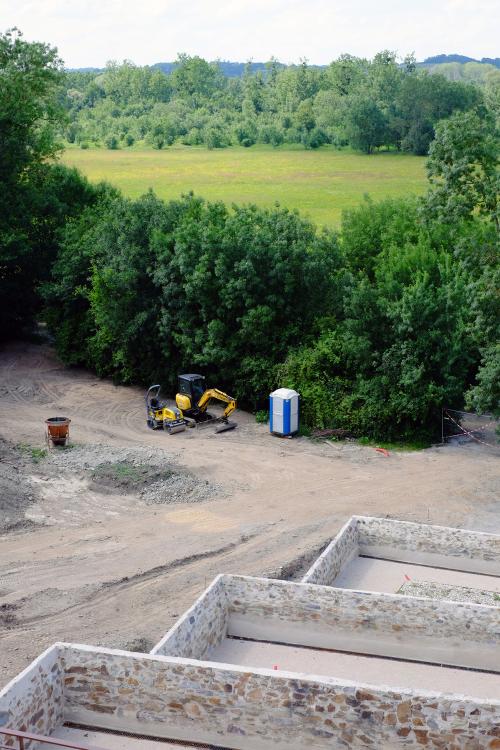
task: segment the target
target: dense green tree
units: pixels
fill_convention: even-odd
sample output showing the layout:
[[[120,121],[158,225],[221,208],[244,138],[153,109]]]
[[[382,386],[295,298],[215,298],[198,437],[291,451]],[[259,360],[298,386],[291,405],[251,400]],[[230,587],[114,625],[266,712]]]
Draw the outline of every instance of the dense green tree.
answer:
[[[254,207],[236,208],[230,213],[223,204],[206,204],[194,198],[172,236],[155,238],[158,258],[155,280],[161,289],[162,311],[160,325],[167,349],[179,351],[184,366],[198,367],[234,388],[239,398],[255,406],[263,399],[272,383],[273,366],[297,340],[304,339],[313,329],[317,318],[327,313],[335,303],[332,293],[332,271],[339,262],[335,236],[328,234],[317,236],[312,225],[282,208],[268,211]]]
[[[29,328],[39,307],[39,301],[36,291],[37,284],[49,273],[51,261],[56,253],[55,226],[65,220],[66,215],[78,209],[88,196],[90,186],[73,172],[55,171],[48,162],[59,150],[55,127],[63,124],[63,112],[59,99],[59,90],[62,78],[61,62],[55,50],[44,44],[26,42],[16,29],[0,35],[0,286],[0,337],[14,336]]]
[[[223,78],[221,73],[216,65],[208,63],[197,55],[193,57],[183,54],[179,55],[175,69],[171,76],[174,90],[182,97],[192,97],[195,99],[199,97],[211,97],[222,84]]]
[[[66,361],[83,363],[122,382],[146,382],[154,377],[173,388],[178,370],[201,368],[211,379],[234,390],[244,404],[259,405],[273,383],[273,369],[290,348],[312,335],[319,319],[341,308],[333,271],[341,264],[336,237],[329,233],[318,234],[310,223],[283,209],[266,211],[253,207],[228,209],[222,204],[208,204],[193,196],[166,205],[151,194],[130,202],[105,191],[99,204],[86,210],[68,224],[53,274],[53,282],[44,288],[49,326],[54,333],[59,353]]]
[[[356,96],[350,100],[348,109],[346,115],[346,131],[349,142],[354,148],[359,149],[368,154],[372,153],[375,148],[384,145],[387,123],[382,111],[378,105],[370,98],[366,96]]]
[[[428,171],[431,187],[428,204],[430,210],[447,222],[455,222],[460,219],[472,219],[477,212],[485,216],[494,223],[496,229],[500,232],[500,211],[499,207],[500,175],[498,168],[499,150],[499,134],[491,117],[481,117],[474,112],[457,113],[436,126],[436,137],[431,146],[428,163]]]
[[[355,93],[365,84],[369,65],[367,60],[360,59],[347,54],[343,54],[335,61],[330,64],[326,72],[325,81],[325,87],[332,90],[341,97],[345,97]]]
[[[484,350],[479,370],[477,376],[477,383],[469,391],[467,395],[467,404],[468,408],[480,413],[490,412],[497,417],[500,417],[500,342],[496,342]]]
[[[90,342],[97,331],[90,306],[90,296],[92,268],[101,263],[102,250],[101,241],[102,235],[101,231],[112,211],[110,204],[119,201],[119,193],[114,189],[104,183],[93,188],[93,200],[89,201],[71,216],[67,216],[64,226],[60,228],[57,257],[50,270],[50,278],[41,284],[40,291],[44,304],[43,315],[50,331],[54,337],[56,348],[64,362],[75,365],[84,365],[95,368],[96,364],[89,350]]]
[[[424,228],[416,229],[408,219],[408,206],[403,202],[361,208],[359,213],[360,227],[356,230],[356,211],[348,215],[348,243],[365,235],[370,215],[380,229],[365,240],[372,269],[371,280],[362,269],[346,277],[344,288],[344,311],[334,328],[325,330],[316,343],[293,352],[279,371],[283,381],[299,390],[303,397],[303,415],[309,424],[339,428],[381,439],[433,438],[440,429],[439,414],[443,404],[461,404],[475,352],[475,343],[468,327],[470,310],[467,300],[467,276],[454,261],[450,253],[436,248]],[[354,253],[355,269],[362,257]],[[348,261],[350,254],[348,245],[345,249]]]

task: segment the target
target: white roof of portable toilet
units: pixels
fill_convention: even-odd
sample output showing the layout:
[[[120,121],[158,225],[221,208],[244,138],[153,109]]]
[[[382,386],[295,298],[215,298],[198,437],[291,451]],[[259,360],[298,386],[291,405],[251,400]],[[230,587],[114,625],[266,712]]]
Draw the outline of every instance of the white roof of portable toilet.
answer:
[[[271,393],[270,396],[280,398],[287,400],[299,395],[295,390],[286,388],[280,388]]]

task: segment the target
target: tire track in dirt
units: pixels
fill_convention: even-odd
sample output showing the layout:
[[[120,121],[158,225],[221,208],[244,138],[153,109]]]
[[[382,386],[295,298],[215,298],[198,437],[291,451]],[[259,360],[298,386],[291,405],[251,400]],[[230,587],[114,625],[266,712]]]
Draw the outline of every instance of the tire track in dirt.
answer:
[[[88,612],[89,604],[93,608],[99,608],[103,600],[109,600],[117,597],[130,589],[139,589],[147,587],[150,582],[156,582],[164,576],[185,567],[196,565],[203,561],[215,558],[222,558],[232,551],[259,537],[261,533],[257,532],[213,550],[197,553],[173,560],[165,564],[119,579],[96,584],[90,584],[84,597],[76,603],[52,613],[44,615],[21,617],[20,611],[25,603],[29,603],[30,599],[25,597],[8,603],[9,607],[16,612],[15,627],[22,629],[35,623],[48,623],[57,621],[69,614],[77,614],[83,611]]]

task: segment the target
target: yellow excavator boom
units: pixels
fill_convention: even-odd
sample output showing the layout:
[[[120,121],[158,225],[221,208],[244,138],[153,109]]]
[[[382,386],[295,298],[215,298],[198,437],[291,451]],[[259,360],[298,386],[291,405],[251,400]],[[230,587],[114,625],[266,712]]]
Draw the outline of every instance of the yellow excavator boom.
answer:
[[[222,417],[226,418],[236,410],[237,404],[233,398],[227,394],[216,388],[210,388],[204,392],[197,405],[202,412],[205,412],[211,401],[216,400],[227,404]]]

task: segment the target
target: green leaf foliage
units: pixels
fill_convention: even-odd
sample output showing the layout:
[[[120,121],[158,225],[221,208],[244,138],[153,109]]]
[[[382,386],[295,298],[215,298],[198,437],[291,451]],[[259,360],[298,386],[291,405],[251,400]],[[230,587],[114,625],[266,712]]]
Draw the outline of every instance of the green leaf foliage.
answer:
[[[51,267],[58,254],[59,234],[68,219],[98,198],[98,191],[76,171],[53,163],[50,159],[58,153],[59,147],[55,133],[65,118],[58,99],[62,77],[61,63],[55,50],[44,44],[26,42],[18,31],[12,30],[0,36],[0,286],[0,339],[10,338],[31,331],[36,313],[40,312],[41,303],[38,286],[50,279]]]
[[[210,204],[192,196],[165,205],[151,193],[136,201],[115,198],[69,223],[54,271],[55,282],[45,288],[50,322],[59,303],[63,304],[64,325],[54,329],[59,352],[68,362],[80,361],[121,382],[145,382],[155,378],[173,385],[178,370],[201,369],[215,382],[228,384],[248,405],[257,406],[272,386],[274,364],[284,358],[289,348],[311,335],[318,319],[338,307],[334,272],[340,261],[337,239],[332,233],[317,234],[312,224],[281,208],[266,212],[253,206],[229,210],[222,204]],[[74,331],[85,331],[79,345],[71,344]],[[59,298],[71,290],[69,298]]]
[[[130,146],[130,141],[147,143],[156,149],[168,148],[177,140],[189,146],[202,144],[211,149],[237,144],[249,147],[258,142],[275,145],[297,143],[310,150],[327,143],[339,146],[347,144],[368,154],[381,147],[425,155],[433,138],[436,123],[455,112],[473,110],[486,99],[495,107],[495,83],[487,87],[485,81],[466,82],[449,80],[441,75],[417,68],[411,56],[401,64],[394,52],[384,50],[370,60],[344,55],[322,68],[306,64],[284,66],[271,59],[264,71],[247,65],[242,77],[225,76],[223,63],[210,63],[197,56],[180,55],[168,72],[152,67],[138,67],[129,61],[109,63],[104,71],[67,73],[63,100],[69,121],[61,133],[69,143],[103,145],[111,149]]]

